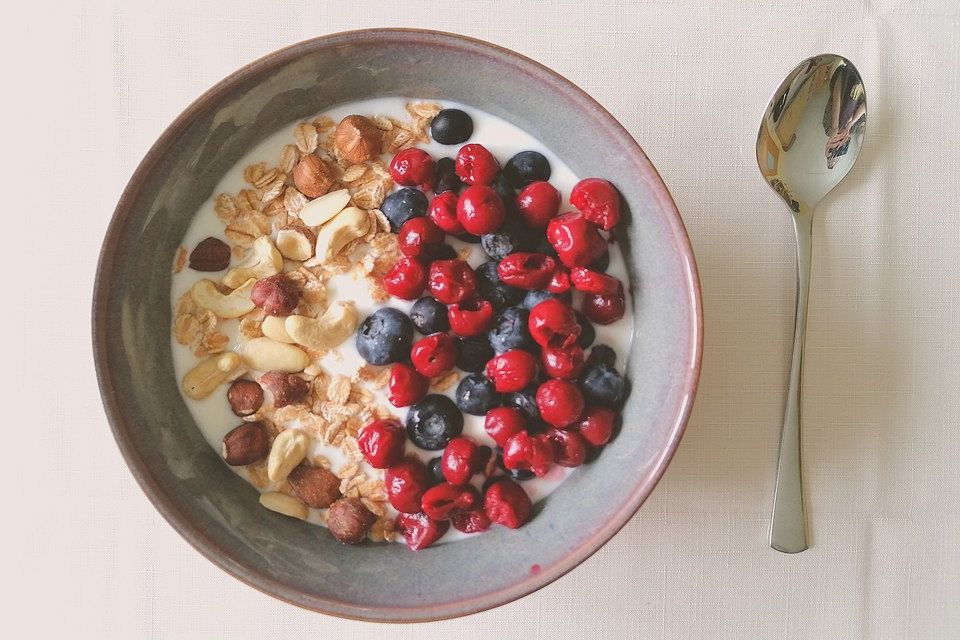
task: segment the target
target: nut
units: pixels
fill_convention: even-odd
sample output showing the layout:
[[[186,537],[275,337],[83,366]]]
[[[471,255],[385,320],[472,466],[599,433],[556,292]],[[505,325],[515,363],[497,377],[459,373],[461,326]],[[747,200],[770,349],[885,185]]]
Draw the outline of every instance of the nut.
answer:
[[[208,397],[217,388],[226,381],[234,379],[244,372],[240,356],[232,351],[213,355],[201,361],[192,369],[185,374],[182,383],[182,389],[188,397],[199,400]]]
[[[226,243],[216,237],[207,237],[195,246],[189,257],[189,267],[195,271],[210,272],[221,271],[229,266],[231,255],[231,249]]]
[[[348,544],[360,544],[376,520],[376,516],[357,498],[341,498],[331,505],[328,512],[327,525],[332,535],[341,542]]]
[[[234,414],[241,417],[249,416],[257,412],[262,405],[264,397],[262,387],[256,381],[245,379],[241,379],[233,382],[227,392],[227,396],[228,402]]]
[[[315,198],[325,194],[333,183],[333,178],[330,169],[320,158],[313,154],[308,154],[303,157],[294,168],[292,175],[295,187],[307,197]]]
[[[307,506],[302,502],[296,498],[279,492],[267,492],[260,495],[259,501],[261,505],[270,510],[284,515],[302,520],[306,520],[309,514]]]
[[[312,227],[320,226],[341,212],[348,204],[350,200],[350,193],[346,188],[328,193],[308,203],[299,211],[299,218],[305,224]]]
[[[336,148],[342,158],[354,164],[358,164],[372,159],[380,153],[381,145],[381,132],[375,124],[367,118],[359,115],[348,115],[337,126],[334,139]]]
[[[266,337],[260,337],[249,340],[243,345],[241,354],[243,361],[249,368],[260,371],[278,370],[293,373],[301,371],[311,362],[308,354],[298,347],[273,340]]]
[[[302,226],[295,226],[282,229],[278,231],[276,242],[276,247],[284,257],[290,260],[302,261],[313,257],[316,237],[312,231]]]
[[[300,294],[296,287],[281,274],[258,280],[252,288],[250,295],[253,304],[262,309],[269,315],[278,316],[290,315],[299,303]]]
[[[260,384],[272,394],[274,407],[278,408],[297,403],[303,401],[309,392],[310,387],[306,380],[294,374],[278,371],[269,371],[260,376]]]
[[[303,461],[306,456],[309,445],[309,438],[304,432],[292,429],[288,429],[281,432],[274,440],[267,461],[267,476],[272,482],[277,483],[284,481],[293,469]]]
[[[280,273],[283,267],[283,257],[274,245],[269,236],[261,236],[255,240],[251,246],[249,257],[244,263],[228,271],[222,282],[229,287],[234,288],[238,287],[251,278],[260,279]]]
[[[339,488],[340,479],[329,470],[319,467],[309,467],[301,464],[292,471],[287,478],[295,494],[310,507],[320,509],[328,507],[341,496]]]
[[[306,316],[294,315],[287,317],[285,324],[286,332],[294,342],[316,351],[336,347],[354,333],[359,323],[359,317],[353,302],[344,302],[338,301],[333,304],[317,319]]]
[[[287,343],[293,343],[294,341],[287,332],[285,326],[285,318],[277,316],[266,316],[262,322],[261,329],[262,333],[267,337],[280,342]]]
[[[317,235],[315,257],[321,260],[330,260],[339,254],[350,242],[365,235],[369,229],[370,219],[366,212],[356,207],[349,207],[344,209],[321,227]]]
[[[221,293],[216,283],[208,279],[201,279],[192,286],[190,291],[192,299],[200,306],[208,309],[221,318],[227,319],[239,317],[254,309],[254,304],[250,296],[257,282],[251,278],[228,294]]]
[[[267,457],[271,449],[269,435],[263,422],[246,422],[236,427],[226,434],[223,440],[222,453],[224,459],[227,464],[233,466],[241,466],[256,463]]]

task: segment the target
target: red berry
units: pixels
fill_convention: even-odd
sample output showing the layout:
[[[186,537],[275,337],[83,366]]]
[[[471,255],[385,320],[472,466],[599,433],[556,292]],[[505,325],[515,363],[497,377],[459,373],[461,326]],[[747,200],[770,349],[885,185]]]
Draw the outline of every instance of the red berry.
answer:
[[[490,410],[486,413],[484,427],[487,434],[495,441],[498,446],[503,447],[510,437],[526,429],[527,423],[525,415],[518,409],[511,407],[498,407]]]
[[[566,303],[557,299],[547,299],[535,306],[530,312],[528,326],[531,336],[541,347],[566,348],[575,344],[581,332],[581,328],[578,322],[574,310]]]
[[[530,470],[539,477],[545,476],[554,460],[554,452],[552,443],[542,435],[530,435],[525,430],[510,437],[503,448],[503,463],[506,468],[512,470]]]
[[[435,260],[430,264],[428,279],[428,286],[432,296],[442,303],[448,305],[460,302],[473,296],[476,290],[477,283],[474,271],[465,261],[457,259],[449,260]]]
[[[404,363],[396,363],[391,366],[387,395],[389,402],[396,407],[401,407],[413,405],[424,397],[428,390],[430,381],[411,366]]]
[[[456,173],[467,185],[488,185],[493,181],[500,169],[499,163],[496,159],[483,145],[472,143],[463,146],[458,152],[455,160],[456,168]]]
[[[585,355],[583,349],[577,344],[564,348],[543,347],[541,354],[541,363],[546,374],[550,377],[571,380],[577,378],[582,371],[585,363]]]
[[[507,478],[495,482],[487,489],[484,499],[484,510],[489,519],[493,522],[514,529],[518,528],[528,521],[532,505],[529,497],[520,485]]]
[[[557,294],[561,294],[569,291],[571,287],[570,274],[562,264],[557,264],[551,279],[545,287],[547,291]]]
[[[557,252],[562,263],[568,267],[587,266],[597,261],[607,250],[607,244],[597,228],[579,213],[571,212],[562,215],[550,221],[547,228],[547,236],[548,240]]]
[[[617,278],[583,267],[575,267],[570,270],[570,279],[574,287],[579,291],[592,294],[611,296],[616,295],[623,295],[623,288],[621,283]]]
[[[481,507],[476,509],[455,514],[451,518],[451,522],[456,529],[464,533],[476,533],[484,531],[488,529],[491,523],[489,518]]]
[[[362,429],[357,439],[359,450],[370,465],[375,468],[382,469],[398,464],[403,458],[406,435],[404,427],[394,420],[375,420]]]
[[[457,204],[457,220],[467,232],[477,235],[491,233],[497,230],[502,224],[505,218],[505,208],[502,200],[497,192],[489,186],[476,185],[466,188],[461,195]]]
[[[570,197],[571,204],[581,212],[592,223],[608,231],[614,228],[620,219],[620,196],[616,188],[608,181],[596,178],[588,178],[580,181],[573,187]]]
[[[445,233],[429,218],[420,216],[409,219],[399,229],[397,238],[399,249],[404,255],[413,258],[429,259],[443,242]]]
[[[611,439],[617,415],[613,410],[603,407],[588,407],[583,413],[575,428],[585,440],[594,446],[603,446]]]
[[[393,296],[399,298],[407,300],[415,300],[421,296],[427,284],[427,269],[415,258],[405,257],[397,261],[393,268],[384,276],[383,283],[384,289]]]
[[[437,520],[446,520],[456,513],[473,510],[480,504],[480,497],[476,489],[470,485],[462,486],[454,486],[448,483],[441,483],[427,490],[424,494],[422,500],[422,512],[432,519]]]
[[[581,309],[585,316],[591,321],[597,324],[604,325],[610,324],[623,317],[625,313],[625,298],[622,293],[614,296],[596,295],[586,295],[581,305]]]
[[[444,232],[456,235],[464,233],[464,229],[457,217],[458,202],[459,198],[456,192],[452,191],[445,191],[435,196],[430,202],[427,213],[427,217],[437,225]]]
[[[478,453],[479,447],[471,440],[465,437],[457,437],[450,440],[442,454],[440,466],[445,479],[452,485],[463,485],[468,483],[473,474],[478,471],[478,467],[481,461]]]
[[[556,266],[556,262],[552,257],[538,253],[516,252],[506,256],[497,264],[497,274],[501,281],[508,285],[528,290],[543,289],[552,279]]]
[[[516,199],[517,210],[526,225],[532,228],[546,228],[550,220],[558,215],[561,199],[559,191],[547,182],[543,181],[537,181],[529,184],[521,190]]]
[[[578,432],[551,428],[544,433],[545,438],[553,445],[554,461],[558,465],[566,467],[576,467],[582,465],[585,460],[590,448],[588,443]]]
[[[486,364],[486,376],[494,382],[496,391],[507,393],[520,391],[531,383],[536,375],[537,365],[537,359],[535,355],[527,351],[519,349],[513,349],[496,356]]]
[[[536,395],[536,402],[542,418],[547,423],[558,428],[562,428],[572,424],[579,418],[584,408],[584,398],[582,392],[576,384],[565,380],[551,379],[541,385],[538,389]]]
[[[449,528],[449,522],[434,520],[422,513],[400,513],[396,519],[395,524],[396,529],[404,538],[409,548],[416,551],[427,547],[444,535]]]
[[[407,186],[417,186],[425,191],[432,188],[436,170],[435,162],[429,154],[420,148],[410,148],[398,152],[393,158],[390,165],[390,175],[398,185]]]
[[[466,337],[478,336],[488,331],[492,327],[494,316],[494,309],[489,301],[475,298],[448,306],[448,318],[451,331],[459,336]]]
[[[409,513],[416,513],[420,511],[422,497],[429,485],[427,478],[427,472],[423,464],[417,458],[407,457],[398,463],[387,468],[385,474],[385,490],[392,506],[400,512]]]
[[[428,378],[436,377],[452,369],[456,362],[456,343],[454,338],[446,333],[435,333],[421,339],[414,344],[411,350],[410,359],[415,369],[422,375]]]

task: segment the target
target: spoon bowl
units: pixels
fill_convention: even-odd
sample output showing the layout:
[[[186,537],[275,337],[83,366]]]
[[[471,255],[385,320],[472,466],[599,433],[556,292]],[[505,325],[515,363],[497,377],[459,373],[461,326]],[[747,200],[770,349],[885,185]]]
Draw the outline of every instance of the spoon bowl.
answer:
[[[803,498],[800,452],[800,401],[803,351],[809,290],[813,213],[819,203],[848,173],[857,159],[862,145],[866,119],[866,100],[862,79],[853,64],[842,56],[826,54],[803,60],[786,78],[773,95],[761,121],[756,148],[758,165],[765,180],[786,203],[792,213],[797,245],[797,288],[795,328],[791,370],[783,422],[773,514],[771,521],[770,544],[775,550],[795,554],[808,548]]]

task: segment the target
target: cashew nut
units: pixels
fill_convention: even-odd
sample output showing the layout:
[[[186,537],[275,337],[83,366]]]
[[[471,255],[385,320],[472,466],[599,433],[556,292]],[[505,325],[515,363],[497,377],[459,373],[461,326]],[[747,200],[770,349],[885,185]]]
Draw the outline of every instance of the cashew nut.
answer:
[[[328,260],[336,256],[350,242],[365,235],[369,229],[370,219],[366,212],[356,207],[347,207],[321,227],[317,235],[315,255],[319,259]]]
[[[350,200],[350,195],[348,189],[340,189],[321,196],[309,202],[300,210],[298,215],[303,223],[312,227],[320,226],[338,214],[346,207]]]
[[[208,279],[201,279],[194,284],[190,291],[193,300],[199,305],[215,313],[218,317],[226,319],[239,317],[253,310],[255,306],[251,299],[251,293],[257,279],[251,278],[228,294],[221,293],[215,282]]]
[[[297,346],[276,341],[266,337],[258,337],[248,341],[243,345],[241,353],[243,361],[249,368],[260,371],[268,371],[277,370],[292,373],[301,372],[310,362],[310,356]]]
[[[250,257],[242,264],[229,270],[223,279],[223,283],[229,287],[234,288],[238,287],[251,278],[259,279],[279,274],[283,267],[283,257],[274,245],[272,239],[268,236],[261,236],[255,240],[251,247]]]
[[[281,316],[266,316],[261,325],[262,332],[267,337],[282,343],[293,343],[294,341],[287,332],[285,326],[285,322],[286,318]]]
[[[303,228],[290,227],[278,231],[276,242],[276,246],[280,253],[286,258],[291,260],[302,261],[306,260],[313,256],[315,237],[313,233],[307,229]]]
[[[286,479],[292,470],[303,461],[307,454],[309,443],[309,437],[301,431],[288,429],[279,433],[274,440],[267,461],[267,476],[273,482],[281,482]]]
[[[224,382],[240,376],[244,371],[240,356],[233,352],[226,352],[210,356],[200,362],[192,369],[185,374],[182,383],[182,389],[188,397],[199,400],[207,397]]]
[[[285,321],[285,328],[288,335],[297,343],[317,351],[338,346],[357,330],[359,319],[357,311],[352,302],[335,302],[318,318],[312,318],[307,316],[293,315],[287,317]]]

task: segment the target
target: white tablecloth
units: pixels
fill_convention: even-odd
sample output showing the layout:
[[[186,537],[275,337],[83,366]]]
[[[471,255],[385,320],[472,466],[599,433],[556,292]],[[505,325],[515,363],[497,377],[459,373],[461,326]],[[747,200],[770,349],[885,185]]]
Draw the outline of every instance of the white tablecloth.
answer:
[[[3,590],[8,637],[175,638],[368,638],[379,632],[399,640],[438,637],[539,640],[561,638],[944,638],[960,636],[960,424],[960,327],[958,202],[960,198],[960,20],[953,0],[901,1],[762,0],[479,2],[460,0],[263,1],[236,8],[229,1],[41,2],[4,9],[5,217],[14,227],[2,252],[5,270],[4,456]],[[421,26],[461,32],[516,49],[554,68],[590,92],[630,129],[662,172],[686,221],[699,262],[705,309],[705,354],[697,405],[676,459],[649,501],[618,536],[579,569],[535,595],[496,610],[457,621],[387,628],[329,618],[274,601],[225,575],[188,546],[154,511],[121,460],[105,421],[93,376],[88,317],[92,277],[99,244],[120,191],[146,149],[187,103],[236,67],[284,45],[323,33],[374,25]],[[758,177],[753,148],[760,114],[772,90],[797,61],[828,50],[851,58],[863,74],[869,99],[866,145],[854,171],[821,208],[816,226],[806,366],[804,450],[814,546],[798,557],[775,553],[766,542],[792,325],[794,272],[792,231],[783,205]]]

